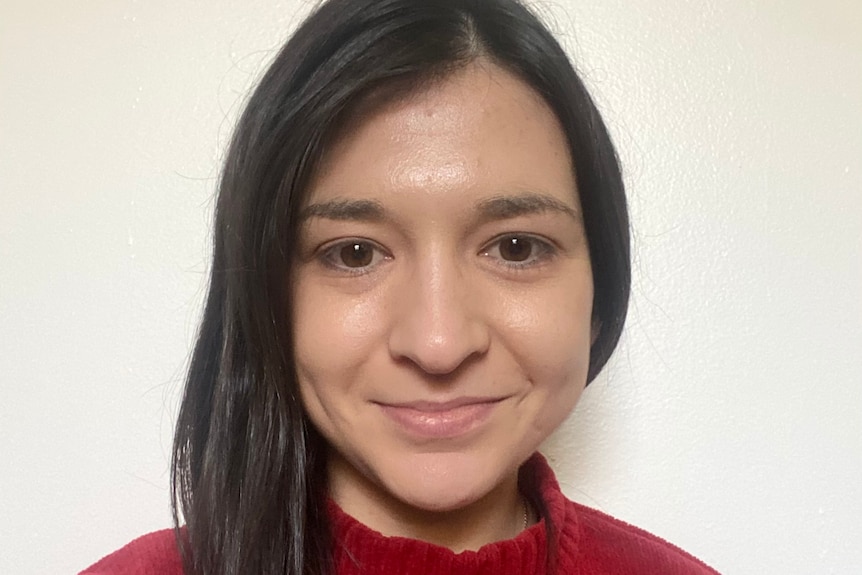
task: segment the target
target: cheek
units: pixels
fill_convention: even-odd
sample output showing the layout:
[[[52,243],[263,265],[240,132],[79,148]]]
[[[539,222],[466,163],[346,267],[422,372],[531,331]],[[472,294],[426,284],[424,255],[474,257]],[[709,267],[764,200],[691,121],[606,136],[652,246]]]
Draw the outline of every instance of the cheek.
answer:
[[[531,367],[530,372],[535,369],[563,374],[580,371],[581,363],[588,362],[591,339],[593,292],[591,273],[578,273],[563,281],[555,282],[540,293],[526,294],[513,294],[502,300],[501,321],[505,326],[502,331],[511,335],[513,342],[511,346],[521,362]]]
[[[292,329],[296,363],[299,368],[310,370],[313,374],[350,368],[360,361],[382,329],[383,319],[379,302],[380,298],[371,294],[364,297],[345,297],[317,285],[306,284],[300,280],[295,287],[293,294],[293,322]]]
[[[320,282],[303,281],[301,272],[293,289],[293,322],[294,362],[302,401],[311,420],[327,435],[346,424],[343,418],[352,413],[363,393],[361,373],[367,370],[367,364],[377,355],[386,319],[380,304],[384,294],[367,293],[346,295]]]
[[[575,406],[585,386],[589,364],[593,294],[591,275],[580,275],[571,280],[552,287],[539,297],[511,297],[504,302],[505,332],[509,334],[506,344],[518,365],[529,388],[527,397],[534,441],[542,441],[559,426]]]

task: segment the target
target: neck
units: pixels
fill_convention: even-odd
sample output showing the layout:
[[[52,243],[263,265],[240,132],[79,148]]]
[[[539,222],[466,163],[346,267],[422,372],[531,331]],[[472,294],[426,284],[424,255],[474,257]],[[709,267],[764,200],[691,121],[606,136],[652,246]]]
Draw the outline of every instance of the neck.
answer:
[[[332,455],[329,461],[329,478],[330,496],[346,513],[362,523],[386,536],[406,537],[445,547],[457,553],[466,550],[477,550],[484,545],[514,537],[524,529],[525,503],[518,490],[517,471],[483,497],[462,507],[445,511],[431,511],[414,507],[397,499],[380,486],[361,474],[347,462],[337,455]]]

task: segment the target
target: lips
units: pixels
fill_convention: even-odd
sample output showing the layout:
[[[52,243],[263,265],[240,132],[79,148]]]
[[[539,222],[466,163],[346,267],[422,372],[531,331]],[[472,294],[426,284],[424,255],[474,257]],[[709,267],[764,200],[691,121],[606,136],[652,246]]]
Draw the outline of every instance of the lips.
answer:
[[[378,404],[386,415],[407,434],[421,438],[440,439],[460,437],[479,427],[488,420],[502,399],[498,398],[461,398],[450,401],[440,402],[417,401],[391,404],[382,403]]]

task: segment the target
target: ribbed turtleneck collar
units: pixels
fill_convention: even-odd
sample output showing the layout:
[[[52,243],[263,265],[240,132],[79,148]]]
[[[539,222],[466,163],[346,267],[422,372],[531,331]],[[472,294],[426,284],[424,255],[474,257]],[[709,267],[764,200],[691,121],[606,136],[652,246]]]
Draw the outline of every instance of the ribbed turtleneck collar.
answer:
[[[523,473],[533,474],[539,493],[530,495],[538,496],[546,505],[548,516],[511,539],[488,544],[475,551],[454,552],[444,547],[404,537],[387,537],[369,528],[347,514],[333,502],[329,501],[329,512],[333,528],[336,574],[341,575],[393,575],[403,573],[413,575],[502,575],[510,573],[546,575],[549,567],[548,550],[552,550],[551,557],[574,557],[577,544],[575,517],[567,517],[566,499],[560,490],[553,472],[543,456],[536,452],[524,465]],[[547,518],[553,527],[548,537]],[[566,532],[561,538],[561,530]]]

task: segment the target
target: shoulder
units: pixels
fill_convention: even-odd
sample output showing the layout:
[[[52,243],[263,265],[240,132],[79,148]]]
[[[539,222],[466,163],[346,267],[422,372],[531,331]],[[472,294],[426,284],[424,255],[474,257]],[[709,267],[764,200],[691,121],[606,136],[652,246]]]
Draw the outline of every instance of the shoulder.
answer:
[[[718,575],[716,571],[686,552],[659,537],[591,508],[569,501],[567,505],[566,524],[563,528],[564,536],[577,537],[578,564],[585,568],[581,572],[586,574],[621,573],[629,574],[660,573],[664,575]]]
[[[165,529],[139,537],[120,549],[102,559],[90,567],[82,571],[79,575],[183,575],[182,561],[177,546],[175,532],[171,529]]]

